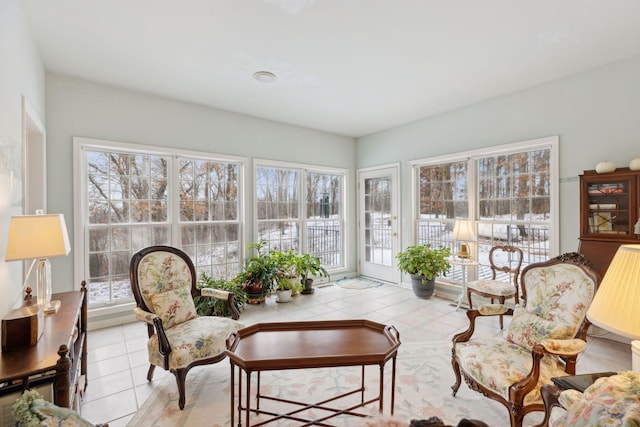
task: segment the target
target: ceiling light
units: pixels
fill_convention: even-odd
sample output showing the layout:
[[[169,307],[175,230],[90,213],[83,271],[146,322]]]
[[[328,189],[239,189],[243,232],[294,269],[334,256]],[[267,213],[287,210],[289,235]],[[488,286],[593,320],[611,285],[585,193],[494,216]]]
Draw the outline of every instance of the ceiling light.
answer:
[[[254,78],[258,81],[262,83],[270,83],[276,80],[276,75],[271,72],[267,71],[258,71],[253,74]]]

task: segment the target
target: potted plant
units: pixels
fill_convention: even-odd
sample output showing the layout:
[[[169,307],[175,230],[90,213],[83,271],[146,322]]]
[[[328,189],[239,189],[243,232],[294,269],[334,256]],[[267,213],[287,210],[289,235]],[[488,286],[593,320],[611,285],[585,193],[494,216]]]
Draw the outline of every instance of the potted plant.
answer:
[[[292,300],[292,293],[294,286],[294,280],[283,275],[277,279],[276,292],[277,302],[282,302],[280,303],[288,302]]]
[[[314,292],[312,285],[313,283],[313,278],[309,276],[329,277],[328,273],[325,268],[321,266],[321,262],[319,257],[306,253],[304,254],[299,254],[296,259],[295,266],[295,270],[300,278],[300,282],[303,287],[302,294],[310,294]]]
[[[409,246],[403,251],[399,252],[396,256],[398,269],[403,272],[410,274],[412,282],[412,287],[416,296],[423,298],[428,298],[433,294],[436,276],[441,275],[445,276],[447,272],[451,269],[451,265],[447,259],[450,255],[450,249],[445,247],[441,247],[437,249],[432,249],[430,244],[415,246]]]
[[[236,309],[240,312],[244,309],[247,301],[247,295],[243,287],[233,280],[229,280],[222,278],[214,279],[208,274],[204,272],[199,276],[197,285],[198,289],[207,288],[213,288],[235,293],[232,302]],[[214,298],[198,296],[194,298],[196,309],[199,315],[215,315],[229,317],[232,316],[225,302]]]
[[[243,270],[232,280],[239,285],[246,291],[249,303],[258,304],[264,300],[266,296],[275,290],[279,270],[273,258],[263,251],[266,242],[248,244],[248,248],[256,251],[256,255],[246,260]]]

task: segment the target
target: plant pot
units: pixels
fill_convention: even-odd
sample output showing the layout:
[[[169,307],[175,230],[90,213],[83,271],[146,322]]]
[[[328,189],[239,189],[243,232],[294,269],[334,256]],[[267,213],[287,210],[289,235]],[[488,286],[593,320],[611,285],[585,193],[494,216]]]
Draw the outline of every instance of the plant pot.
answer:
[[[307,278],[305,281],[304,287],[301,293],[304,294],[311,294],[314,292],[313,283],[313,279],[311,278]]]
[[[277,299],[276,301],[281,303],[290,302],[292,299],[292,291],[291,289],[288,289],[284,290],[276,290],[276,295]]]
[[[410,274],[412,284],[412,288],[415,295],[420,298],[427,299],[433,295],[435,287],[435,277],[423,283],[423,276],[418,276]]]
[[[265,301],[267,294],[262,286],[258,285],[248,284],[245,289],[247,294],[247,302],[251,304],[259,304]]]

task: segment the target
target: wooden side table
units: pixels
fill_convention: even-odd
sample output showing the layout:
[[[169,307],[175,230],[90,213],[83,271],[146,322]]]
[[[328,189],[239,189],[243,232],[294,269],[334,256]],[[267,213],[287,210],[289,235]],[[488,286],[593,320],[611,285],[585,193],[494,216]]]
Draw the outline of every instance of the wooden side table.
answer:
[[[18,392],[37,386],[50,384],[53,389],[53,403],[59,406],[78,410],[80,404],[78,395],[83,393],[86,388],[87,360],[87,302],[86,283],[82,281],[82,290],[53,294],[51,298],[62,301],[58,313],[44,315],[44,332],[37,345],[10,352],[0,353],[0,396]]]

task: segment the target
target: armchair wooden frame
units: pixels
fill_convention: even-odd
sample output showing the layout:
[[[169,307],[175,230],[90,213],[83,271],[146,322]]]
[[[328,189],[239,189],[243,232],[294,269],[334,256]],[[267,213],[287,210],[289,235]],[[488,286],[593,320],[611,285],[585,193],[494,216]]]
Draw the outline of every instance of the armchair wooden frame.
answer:
[[[156,316],[152,318],[152,323],[147,322],[148,337],[150,338],[157,333],[159,352],[163,358],[163,369],[170,371],[176,378],[179,394],[179,406],[182,411],[185,404],[185,381],[188,371],[195,366],[217,363],[226,357],[227,353],[223,352],[213,357],[196,360],[185,366],[177,369],[169,369],[169,359],[172,351],[172,347],[166,334],[161,318]],[[131,288],[138,308],[148,313],[154,312],[147,304],[141,293],[138,272],[141,261],[148,255],[154,252],[168,252],[181,258],[188,266],[191,278],[191,297],[203,296],[203,292],[196,287],[197,282],[194,264],[188,255],[180,249],[168,246],[156,245],[141,250],[133,255],[130,264],[130,274]],[[224,297],[232,319],[238,320],[240,315],[233,303],[234,293],[216,290],[216,292],[205,295],[216,298]],[[156,365],[150,364],[147,375],[147,380],[151,382]]]
[[[466,312],[470,322],[467,330],[454,336],[452,350],[452,365],[456,379],[455,383],[452,387],[452,393],[454,397],[460,387],[463,376],[469,388],[499,402],[509,410],[510,423],[512,427],[521,427],[525,415],[531,412],[545,410],[543,402],[525,405],[524,400],[526,395],[538,385],[541,369],[541,360],[546,354],[557,355],[563,362],[565,372],[570,375],[575,374],[578,353],[569,355],[565,353],[556,353],[539,343],[535,344],[531,352],[532,367],[530,371],[523,379],[512,384],[508,390],[508,399],[479,383],[469,374],[462,369],[461,364],[456,353],[456,344],[469,341],[472,337],[475,330],[476,318],[490,316],[513,315],[514,309],[503,306],[501,310],[486,311],[480,310],[470,310]],[[580,267],[595,284],[594,296],[599,282],[599,277],[591,268],[591,263],[582,255],[575,252],[561,255],[549,261],[529,265],[523,269],[521,280],[522,286],[522,297],[521,304],[526,305],[526,277],[529,269],[561,263],[572,263]],[[587,330],[591,324],[585,316],[574,338],[586,341]]]

